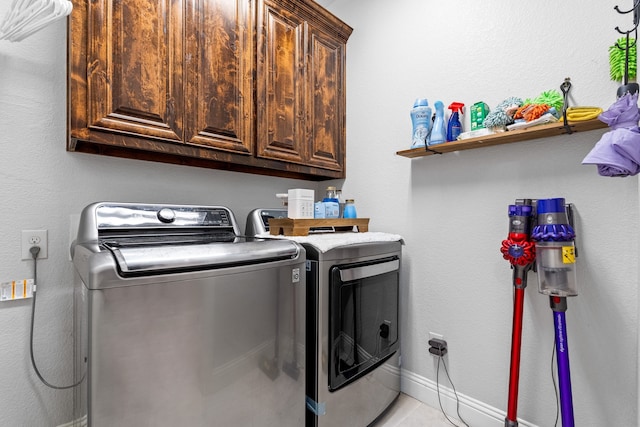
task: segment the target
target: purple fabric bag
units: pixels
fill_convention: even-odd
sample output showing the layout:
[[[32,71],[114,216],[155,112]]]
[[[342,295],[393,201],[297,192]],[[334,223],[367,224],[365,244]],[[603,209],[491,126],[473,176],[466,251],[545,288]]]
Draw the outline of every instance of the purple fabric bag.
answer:
[[[609,126],[612,130],[604,134],[588,155],[583,159],[582,164],[597,164],[599,174],[603,176],[619,177],[637,175],[640,171],[640,129],[637,124],[640,119],[640,112],[637,105],[638,93],[632,95],[627,93],[619,99],[606,111],[600,114],[598,118]]]

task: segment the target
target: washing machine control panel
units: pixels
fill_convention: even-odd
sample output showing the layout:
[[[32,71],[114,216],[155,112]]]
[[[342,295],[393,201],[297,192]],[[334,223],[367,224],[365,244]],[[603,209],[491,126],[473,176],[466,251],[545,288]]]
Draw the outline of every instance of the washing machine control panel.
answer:
[[[233,216],[227,208],[218,206],[189,206],[129,204],[101,204],[96,210],[97,229],[101,230],[114,229],[131,229],[177,227],[208,228],[232,228],[234,224]]]

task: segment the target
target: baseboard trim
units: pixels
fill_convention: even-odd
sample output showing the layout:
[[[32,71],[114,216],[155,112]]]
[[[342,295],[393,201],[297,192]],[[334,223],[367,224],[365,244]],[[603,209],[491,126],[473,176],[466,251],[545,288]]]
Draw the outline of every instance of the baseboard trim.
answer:
[[[504,427],[505,422],[506,412],[500,410],[468,396],[457,392],[460,404],[460,414],[469,425],[475,427]],[[440,405],[438,399],[438,390],[436,382],[409,371],[401,369],[401,391],[406,394],[434,408],[440,410]],[[453,390],[449,387],[444,386],[441,380],[439,388],[442,405],[449,418],[458,419],[456,408],[456,399]],[[537,425],[518,419],[518,423],[519,427],[537,427]]]

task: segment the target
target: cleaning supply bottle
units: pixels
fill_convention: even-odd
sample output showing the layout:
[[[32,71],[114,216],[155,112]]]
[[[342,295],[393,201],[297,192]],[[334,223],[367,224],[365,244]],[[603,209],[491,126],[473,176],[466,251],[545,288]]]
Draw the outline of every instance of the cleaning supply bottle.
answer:
[[[355,209],[354,199],[347,199],[345,203],[344,210],[344,218],[357,218],[356,207]]]
[[[458,137],[462,131],[462,124],[458,115],[463,113],[462,110],[465,104],[458,102],[454,102],[447,108],[451,110],[451,115],[448,122],[447,133],[447,141],[455,141]]]
[[[425,146],[427,137],[431,126],[431,115],[432,111],[428,104],[428,100],[425,98],[417,98],[410,113],[413,129],[412,138],[412,143],[411,148]]]
[[[336,197],[338,201],[339,205],[339,218],[343,218],[344,204],[344,203],[342,199],[342,191],[341,189],[337,189],[336,192]]]
[[[332,186],[328,186],[326,192],[323,202],[325,207],[325,218],[339,218],[339,201],[337,197],[336,191],[336,187]]]
[[[435,109],[435,116],[432,129],[427,140],[427,145],[433,145],[440,144],[446,142],[446,131],[444,115],[444,104],[440,101],[436,101],[434,105]]]

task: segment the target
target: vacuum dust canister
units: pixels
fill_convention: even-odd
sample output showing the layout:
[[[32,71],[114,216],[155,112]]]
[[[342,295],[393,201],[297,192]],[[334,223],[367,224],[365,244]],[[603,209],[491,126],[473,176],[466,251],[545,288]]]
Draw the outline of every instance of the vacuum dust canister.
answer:
[[[563,197],[553,199],[541,199],[537,201],[538,224],[532,232],[532,239],[536,241],[536,263],[539,286],[539,292],[546,295],[565,297],[578,295],[575,264],[576,260],[575,251],[575,233],[569,222]]]

